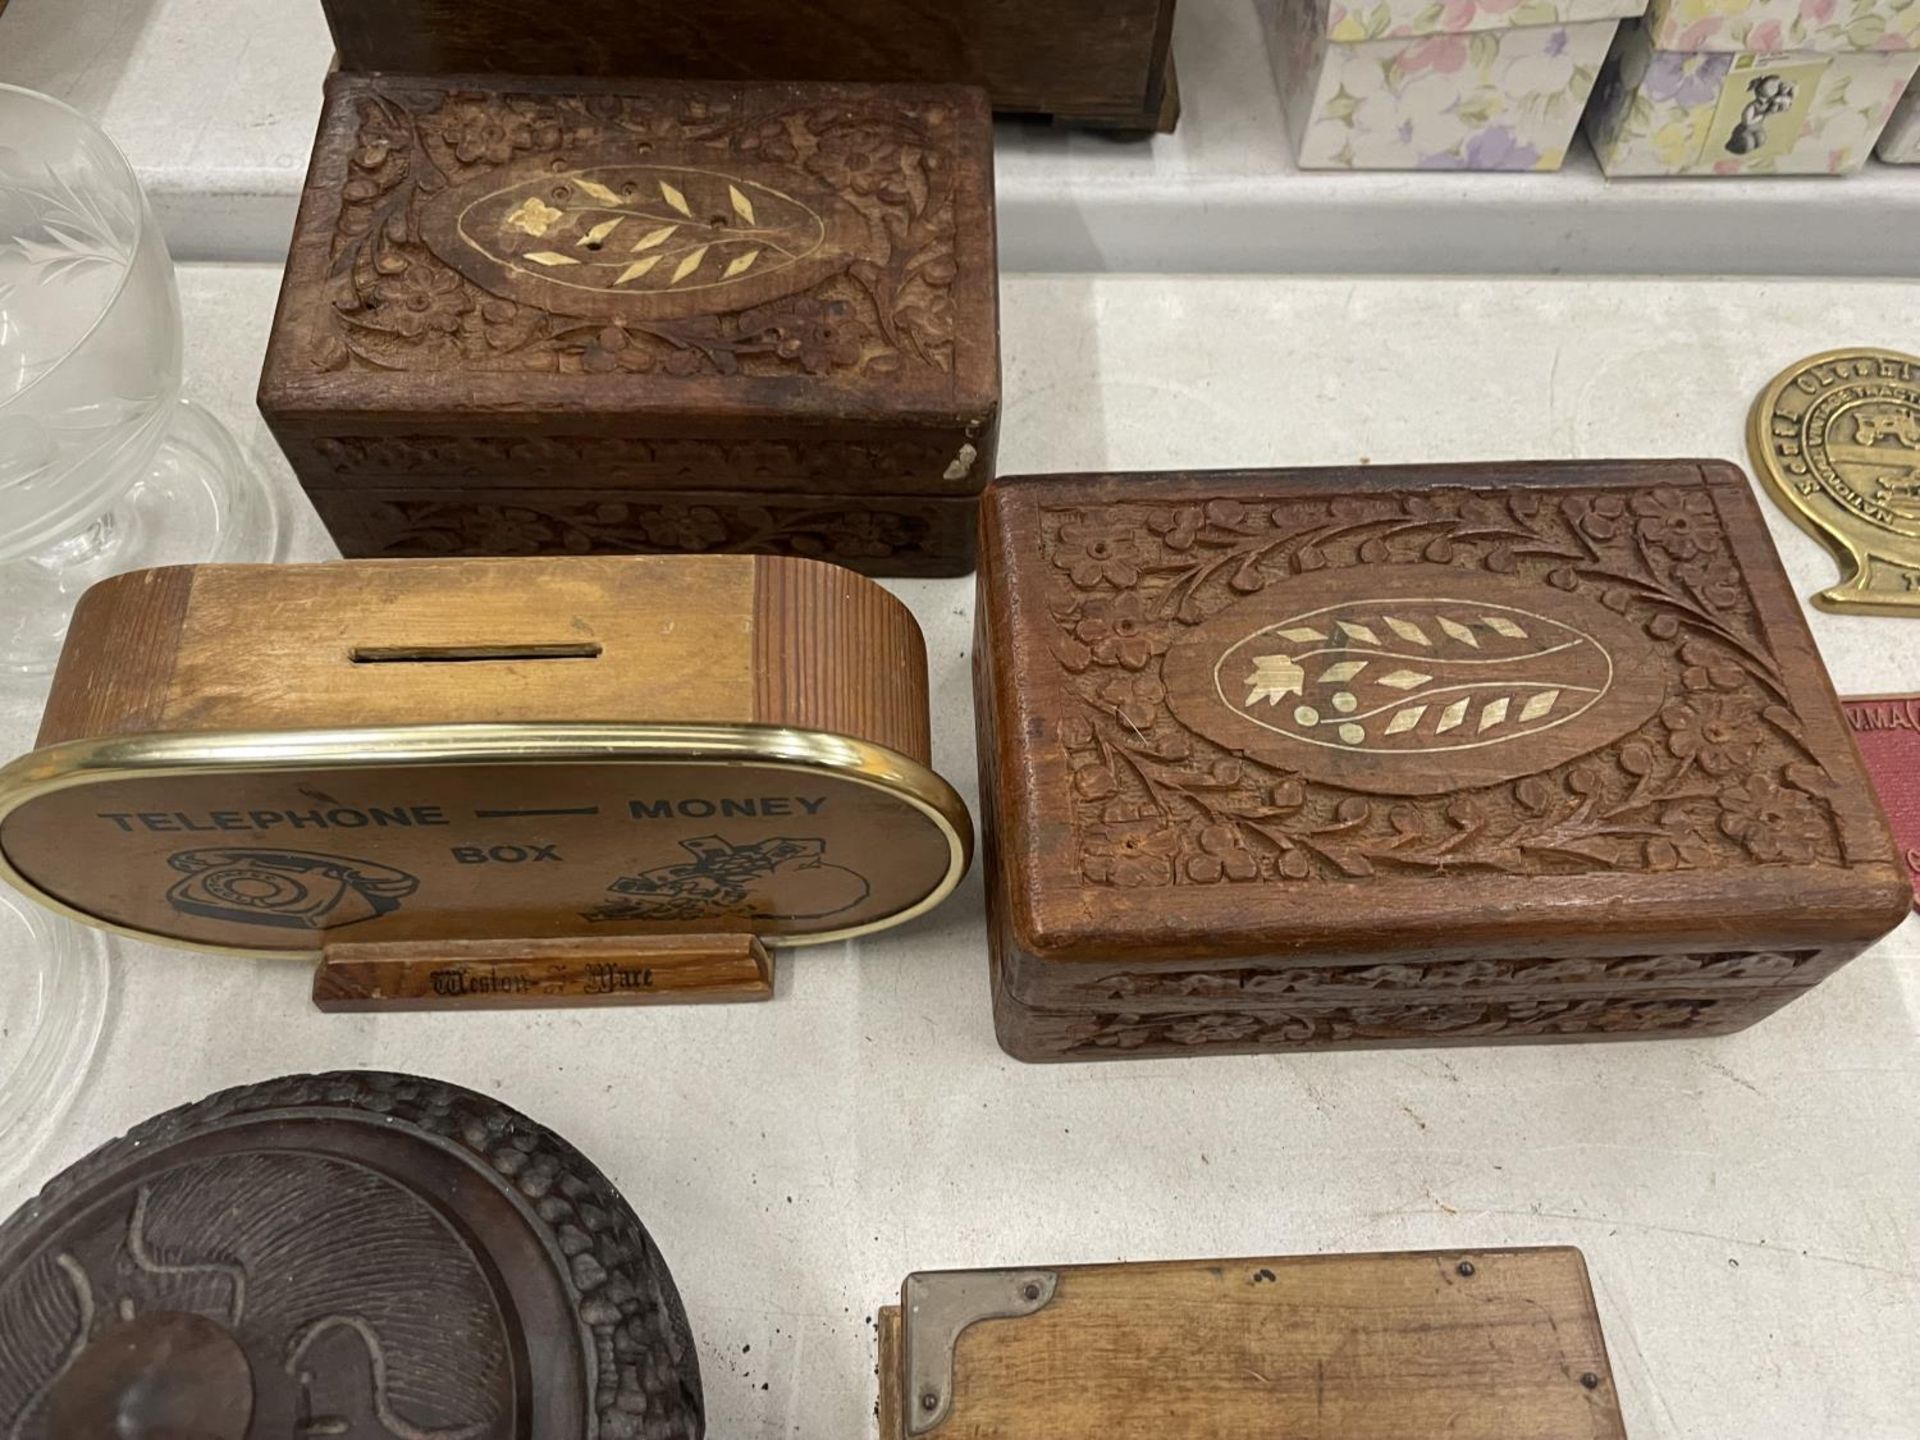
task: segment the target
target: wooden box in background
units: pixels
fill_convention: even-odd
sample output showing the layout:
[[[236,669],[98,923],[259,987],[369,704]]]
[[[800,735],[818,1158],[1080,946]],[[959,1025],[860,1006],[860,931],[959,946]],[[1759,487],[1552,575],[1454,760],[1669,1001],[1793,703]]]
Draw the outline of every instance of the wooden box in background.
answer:
[[[1025,1060],[1710,1034],[1742,1028],[1796,997],[1900,922],[1911,901],[1901,864],[1744,474],[1718,462],[1621,462],[1037,478],[997,483],[984,506],[976,671],[995,1012],[1002,1045]]]
[[[964,83],[985,87],[996,110],[1047,115],[1062,121],[1136,129],[1172,129],[1179,113],[1170,49],[1175,0],[823,0],[803,5],[764,0],[578,0],[566,6],[540,6],[518,0],[323,0],[345,70],[668,77],[743,80]]]
[[[914,1274],[879,1319],[880,1440],[1279,1440],[1316,1439],[1623,1440],[1625,1434],[1584,1259],[1576,1249],[1525,1249],[1125,1264]]]
[[[968,88],[420,78],[332,76],[261,383],[260,406],[322,518],[346,556],[741,551],[819,556],[881,574],[961,574],[971,567],[977,495],[992,473],[999,406],[998,314],[990,120],[982,93]]]

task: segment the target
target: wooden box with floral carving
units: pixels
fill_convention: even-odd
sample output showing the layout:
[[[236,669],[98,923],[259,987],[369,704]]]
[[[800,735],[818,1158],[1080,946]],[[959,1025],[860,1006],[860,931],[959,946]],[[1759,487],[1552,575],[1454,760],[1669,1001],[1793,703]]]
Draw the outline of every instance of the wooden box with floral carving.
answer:
[[[1376,1046],[1710,1035],[1742,1028],[1798,996],[1899,923],[1912,900],[1896,851],[1745,476],[1733,465],[1676,460],[1014,479],[990,487],[983,507],[976,668],[996,1024],[1004,1048],[1028,1061]]]
[[[955,574],[971,569],[979,492],[992,474],[1000,398],[990,114],[982,92],[964,87],[752,84],[333,75],[259,389],[261,408],[321,516],[346,556],[740,551],[818,556],[878,574]]]

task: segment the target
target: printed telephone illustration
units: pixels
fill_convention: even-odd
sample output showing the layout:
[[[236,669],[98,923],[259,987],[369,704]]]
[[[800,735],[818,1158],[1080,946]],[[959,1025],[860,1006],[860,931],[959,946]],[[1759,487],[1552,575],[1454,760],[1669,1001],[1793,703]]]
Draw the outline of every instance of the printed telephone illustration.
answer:
[[[417,877],[392,867],[336,855],[292,850],[210,848],[179,852],[169,856],[168,865],[185,876],[168,890],[167,901],[181,913],[225,922],[317,931],[347,926],[391,912],[419,887]]]
[[[643,919],[681,921],[727,917],[752,919],[801,920],[825,918],[850,909],[868,898],[871,886],[857,871],[825,862],[826,842],[823,838],[776,838],[738,847],[717,836],[704,836],[680,842],[693,860],[662,866],[616,880],[608,889],[616,897],[584,916],[591,921]]]

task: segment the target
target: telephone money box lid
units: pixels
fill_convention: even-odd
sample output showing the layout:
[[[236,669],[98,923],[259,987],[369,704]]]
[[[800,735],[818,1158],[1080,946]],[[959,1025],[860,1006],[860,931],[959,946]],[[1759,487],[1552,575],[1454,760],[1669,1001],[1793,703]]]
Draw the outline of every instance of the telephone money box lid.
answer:
[[[0,1228],[0,1433],[26,1440],[133,1433],[248,1440],[313,1435],[458,1435],[471,1440],[574,1440],[636,1436],[698,1440],[705,1425],[696,1349],[667,1265],[626,1201],[594,1165],[557,1135],[493,1099],[448,1084],[399,1074],[347,1072],[286,1078],[229,1090],[151,1119],[60,1174]]]
[[[79,610],[35,750],[0,771],[0,875],[59,911],[140,938],[230,954],[320,954],[327,944],[749,932],[776,946],[818,943],[865,934],[918,916],[949,895],[970,861],[971,825],[963,801],[928,765],[924,646],[909,612],[872,582],[831,565],[774,557],[720,556],[382,562],[150,571],[95,586]]]

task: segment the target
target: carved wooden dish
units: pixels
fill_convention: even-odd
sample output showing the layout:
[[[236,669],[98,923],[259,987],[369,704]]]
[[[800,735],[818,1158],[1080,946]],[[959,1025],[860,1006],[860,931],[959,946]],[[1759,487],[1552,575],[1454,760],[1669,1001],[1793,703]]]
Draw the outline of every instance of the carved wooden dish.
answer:
[[[459,1435],[469,1440],[695,1440],[705,1432],[697,1351],[668,1268],[639,1220],[602,1172],[557,1135],[491,1098],[432,1080],[394,1074],[343,1072],[241,1086],[158,1116],[78,1162],[0,1227],[0,1433],[31,1440],[141,1434],[232,1440]]]
[[[188,567],[135,573],[95,586],[77,612],[34,752],[0,771],[0,871],[35,896],[92,922],[164,942],[242,954],[315,955],[338,942],[445,950],[490,941],[640,942],[711,933],[791,946],[833,940],[895,924],[940,903],[966,870],[972,833],[963,802],[930,768],[924,645],[910,613],[875,584],[836,566],[775,557],[633,557]]]
[[[352,556],[750,551],[826,557],[877,574],[961,573],[970,568],[978,494],[993,472],[1000,384],[990,116],[981,92],[967,88],[333,75],[331,79],[259,392],[262,411],[343,553]]]
[[[1899,923],[1910,897],[1890,837],[1744,475],[1726,464],[1648,461],[1019,479],[997,483],[985,504],[976,663],[997,1024],[1003,1045],[1023,1059],[1060,1059],[1317,1047],[1693,1035],[1739,1029],[1794,998]]]
[[[899,1306],[880,1311],[880,1440],[1221,1440],[1225,1437],[1314,1437],[1318,1440],[1428,1440],[1625,1440],[1585,1259],[1571,1248],[1287,1257],[917,1273],[904,1281]]]

